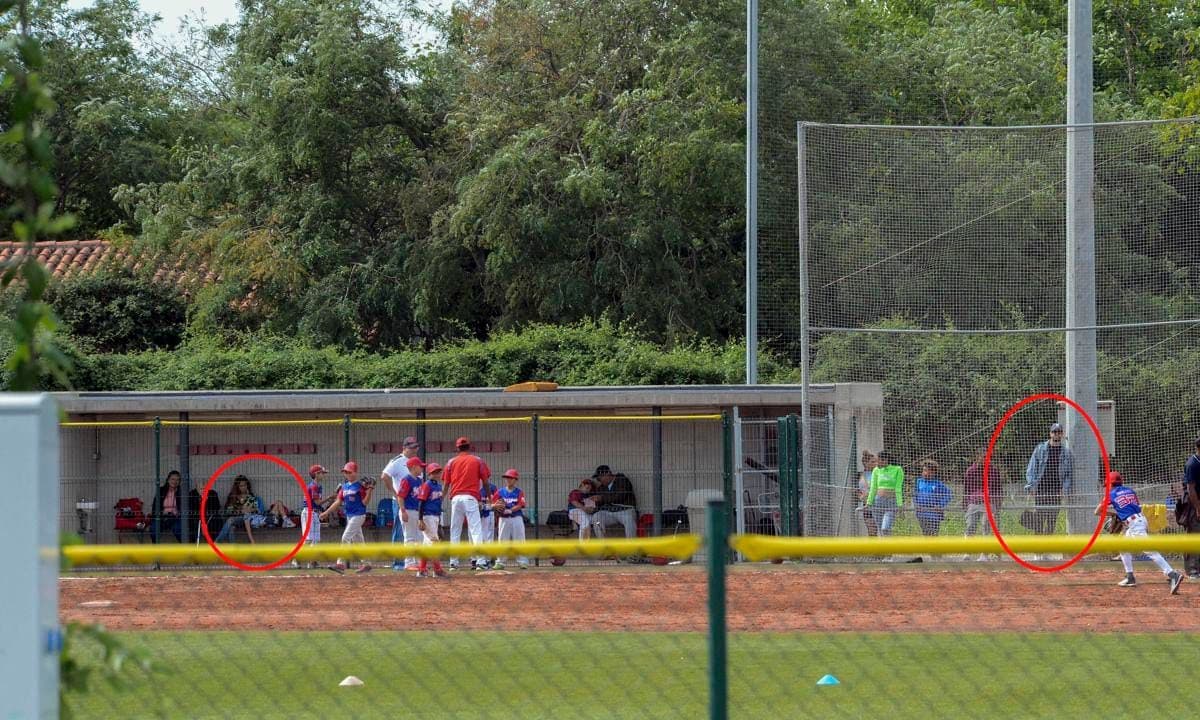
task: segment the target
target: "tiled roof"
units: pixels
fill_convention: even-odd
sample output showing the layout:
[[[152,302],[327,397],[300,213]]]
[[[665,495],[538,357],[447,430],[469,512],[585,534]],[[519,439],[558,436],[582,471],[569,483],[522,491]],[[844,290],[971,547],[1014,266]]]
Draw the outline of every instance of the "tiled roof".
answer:
[[[77,240],[73,241],[44,241],[35,244],[35,254],[55,279],[67,279],[102,271],[124,268],[137,272],[147,268],[153,268],[153,280],[187,287],[214,282],[216,275],[203,268],[197,268],[177,259],[173,262],[164,257],[149,253],[139,253],[124,247],[119,247],[106,240]],[[0,264],[25,253],[24,244],[15,242],[0,242]]]

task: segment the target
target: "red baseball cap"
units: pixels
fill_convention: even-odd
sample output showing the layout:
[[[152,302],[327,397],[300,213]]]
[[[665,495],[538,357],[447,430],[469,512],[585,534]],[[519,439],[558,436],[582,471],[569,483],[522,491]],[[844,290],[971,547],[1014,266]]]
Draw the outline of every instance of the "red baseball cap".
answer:
[[[514,468],[509,468],[504,472],[503,477],[506,478],[519,479],[519,475],[518,471]]]
[[[461,449],[470,447],[470,439],[464,436],[456,439],[455,443],[455,447]]]
[[[319,464],[315,464],[310,467],[308,472],[310,477],[314,479],[318,473],[328,473],[326,468]]]
[[[442,472],[443,468],[440,464],[435,462],[431,463],[426,466],[427,473],[431,475],[438,472]]]
[[[415,466],[424,468],[427,465],[418,457],[415,456],[408,459],[406,463],[407,467],[411,468]]]
[[[1117,471],[1111,471],[1108,475],[1108,479],[1111,485],[1115,486],[1123,484],[1123,479],[1121,474]]]
[[[349,461],[342,467],[342,472],[358,472],[358,464],[354,461]]]

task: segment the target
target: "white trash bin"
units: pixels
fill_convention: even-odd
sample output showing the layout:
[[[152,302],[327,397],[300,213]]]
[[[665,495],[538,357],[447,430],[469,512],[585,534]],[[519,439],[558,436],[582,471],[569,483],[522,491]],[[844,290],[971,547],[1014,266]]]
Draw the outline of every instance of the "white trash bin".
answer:
[[[701,549],[694,554],[692,558],[693,562],[706,562],[707,533],[706,516],[708,502],[712,500],[723,500],[723,494],[721,490],[713,489],[697,489],[689,492],[686,497],[685,504],[687,510],[690,532],[704,538]]]

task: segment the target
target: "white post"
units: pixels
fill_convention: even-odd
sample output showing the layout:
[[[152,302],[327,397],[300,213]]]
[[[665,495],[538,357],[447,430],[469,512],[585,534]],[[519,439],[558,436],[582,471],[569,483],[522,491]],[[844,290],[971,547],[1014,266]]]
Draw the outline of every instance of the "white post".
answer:
[[[58,718],[60,633],[57,614],[59,473],[57,405],[45,394],[0,394],[0,458],[4,458],[7,491],[20,497],[19,511],[8,513],[0,526],[0,544],[12,553],[0,597],[0,639],[0,677],[4,678],[0,698],[0,718]]]
[[[1094,173],[1093,89],[1092,26],[1092,0],[1070,0],[1068,10],[1068,91],[1066,157],[1066,281],[1065,394],[1092,415],[1097,412],[1096,330],[1070,330],[1097,325],[1095,274]],[[1068,533],[1090,533],[1096,525],[1091,510],[1099,500],[1100,463],[1098,444],[1087,423],[1076,411],[1066,414],[1066,438],[1074,458],[1073,486],[1070,493],[1064,493]]]
[[[758,139],[758,0],[747,0],[747,97],[746,118],[747,122],[746,139],[746,245],[745,254],[746,274],[745,323],[746,331],[745,384],[758,385],[757,348],[757,305],[758,269],[757,264]]]
[[[798,211],[799,317],[800,339],[801,401],[800,426],[800,490],[806,504],[810,485],[811,432],[810,415],[810,394],[809,279],[807,267],[808,232],[807,182],[806,171],[807,162],[806,129],[805,122],[797,122]]]

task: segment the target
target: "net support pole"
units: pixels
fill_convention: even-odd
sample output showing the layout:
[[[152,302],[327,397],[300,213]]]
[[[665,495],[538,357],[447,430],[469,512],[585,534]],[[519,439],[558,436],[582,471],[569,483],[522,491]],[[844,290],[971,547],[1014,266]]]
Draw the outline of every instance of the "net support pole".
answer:
[[[1066,325],[1069,329],[1096,326],[1096,279],[1094,197],[1094,146],[1093,109],[1092,0],[1068,0],[1068,81],[1066,159]],[[1090,533],[1096,523],[1091,511],[1098,501],[1099,451],[1097,442],[1084,418],[1069,409],[1066,413],[1066,439],[1073,454],[1074,468],[1071,492],[1065,494],[1068,533]],[[1068,330],[1065,334],[1065,394],[1090,413],[1097,410],[1096,330]]]
[[[351,459],[351,436],[352,420],[350,414],[345,414],[343,418],[343,443],[344,457],[343,462],[348,463]]]
[[[728,710],[726,611],[726,558],[728,542],[726,536],[725,501],[710,500],[706,508],[706,523],[708,531],[708,548],[707,557],[708,569],[709,653],[709,703],[711,720],[727,720]]]
[[[62,639],[58,616],[58,574],[59,441],[56,403],[46,394],[6,393],[0,396],[0,451],[6,474],[15,481],[21,479],[23,510],[9,514],[0,526],[0,541],[12,553],[0,597],[4,610],[0,615],[0,636],[5,644],[0,660],[4,691],[0,695],[0,718],[58,718],[59,668]]]
[[[808,489],[810,480],[810,450],[811,446],[810,405],[809,291],[807,256],[808,224],[807,209],[806,152],[806,125],[800,121],[797,125],[797,172],[798,206],[799,329],[800,333],[801,395],[799,463],[799,487]]]
[[[746,243],[745,254],[746,276],[745,320],[746,324],[745,381],[747,385],[758,385],[757,346],[757,303],[758,269],[757,264],[758,142],[758,0],[747,0],[747,32],[746,51],[747,55],[746,154]]]
[[[532,512],[533,516],[534,535],[535,539],[540,539],[540,525],[539,502],[540,493],[539,486],[540,473],[539,460],[539,417],[535,413],[531,419],[532,442],[533,506]],[[535,558],[535,564],[539,564]]]

